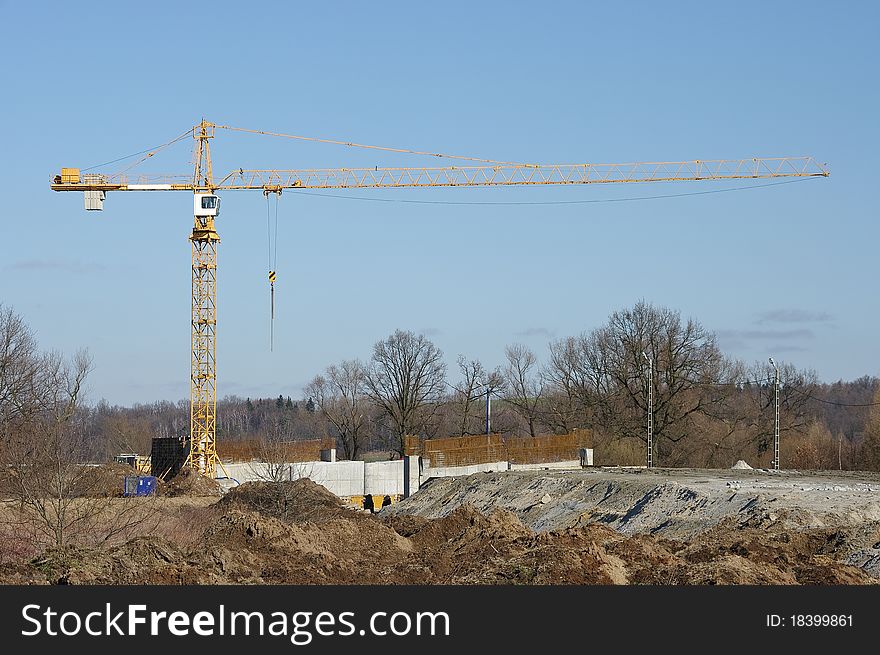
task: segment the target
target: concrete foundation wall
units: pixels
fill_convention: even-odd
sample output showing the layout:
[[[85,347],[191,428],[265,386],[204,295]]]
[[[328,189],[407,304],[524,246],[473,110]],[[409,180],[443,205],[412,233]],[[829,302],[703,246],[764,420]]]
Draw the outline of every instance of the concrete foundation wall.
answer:
[[[366,494],[381,495],[410,495],[416,492],[422,484],[431,478],[465,476],[483,472],[496,472],[512,470],[577,469],[582,465],[591,466],[593,461],[593,449],[584,449],[582,461],[576,460],[538,464],[510,464],[506,461],[460,466],[432,467],[429,460],[424,460],[417,456],[407,456],[404,460],[384,461],[366,463],[361,461],[324,461],[284,464],[279,476],[272,474],[278,469],[263,462],[229,463],[224,465],[227,475],[240,483],[277,479],[294,480],[302,478],[308,478],[340,497],[361,496]]]
[[[276,475],[272,475],[276,467],[270,467],[262,462],[228,463],[223,465],[229,477],[241,483],[257,481],[269,481],[274,479],[293,480],[307,477],[339,496],[364,495],[364,462],[357,461],[329,462],[316,461],[279,465],[284,468]]]
[[[552,470],[577,469],[581,468],[580,461],[578,460],[572,460],[568,461],[534,464],[510,464],[510,470]]]
[[[229,477],[240,483],[256,481],[264,481],[272,479],[268,466],[262,462],[238,462],[236,463],[224,463],[220,473],[224,469]],[[286,479],[287,476],[285,472],[282,479]]]
[[[582,448],[581,451],[581,460],[580,464],[583,466],[593,466],[593,448]]]
[[[404,463],[404,496],[407,497],[417,492],[420,487],[420,479],[422,467],[422,458],[419,456],[405,456],[403,461]]]
[[[323,486],[338,496],[345,497],[365,494],[365,464],[361,461],[338,461],[336,462],[308,462],[291,464],[289,479],[294,480],[302,478],[309,478],[314,482]]]
[[[364,467],[364,493],[376,495],[404,495],[404,461],[399,459],[394,461],[380,461],[367,463]]]
[[[429,462],[423,469],[420,479],[422,483],[431,478],[440,477],[449,477],[464,476],[482,472],[493,472],[506,471],[510,468],[507,461],[493,462],[466,466],[446,467],[430,467]]]

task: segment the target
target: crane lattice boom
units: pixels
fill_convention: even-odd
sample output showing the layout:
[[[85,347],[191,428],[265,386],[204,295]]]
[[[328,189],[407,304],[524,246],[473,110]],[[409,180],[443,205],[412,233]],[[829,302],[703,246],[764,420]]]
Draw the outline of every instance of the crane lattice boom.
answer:
[[[75,182],[63,181],[59,175],[50,187],[57,191],[137,191],[160,190],[195,191],[303,189],[341,189],[567,185],[779,178],[828,176],[828,172],[810,157],[697,160],[670,162],[647,162],[612,164],[573,164],[422,167],[393,167],[318,169],[267,170],[239,169],[226,175],[214,184],[193,184],[192,176],[174,175],[130,176],[125,174],[109,175],[93,174],[84,176]]]

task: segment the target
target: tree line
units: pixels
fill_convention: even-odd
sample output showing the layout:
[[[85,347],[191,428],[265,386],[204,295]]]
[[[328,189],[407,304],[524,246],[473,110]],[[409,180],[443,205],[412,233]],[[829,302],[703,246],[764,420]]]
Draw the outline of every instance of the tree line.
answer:
[[[712,331],[677,311],[642,301],[612,313],[602,327],[549,342],[543,364],[536,353],[520,343],[507,346],[504,361],[494,368],[462,354],[449,372],[442,351],[427,336],[400,329],[375,344],[367,359],[344,359],[315,374],[301,397],[247,398],[228,396],[218,402],[217,432],[220,454],[224,440],[252,439],[272,442],[334,437],[344,458],[355,459],[374,449],[402,453],[406,434],[423,438],[476,434],[486,431],[486,400],[491,398],[491,431],[512,435],[562,434],[581,427],[593,433],[596,464],[644,464],[649,384],[653,393],[654,463],[661,466],[727,467],[742,458],[754,466],[768,466],[773,452],[775,367],[768,362],[745,363],[723,354]],[[783,468],[880,469],[880,409],[880,379],[866,376],[850,382],[822,383],[813,372],[783,362],[779,364],[781,455]],[[148,453],[151,437],[187,434],[189,418],[189,401],[142,404],[119,408],[102,401],[92,406],[76,403],[76,421],[85,437],[79,447],[84,457],[105,458],[122,451]],[[10,394],[20,396],[21,375],[13,364],[17,354],[1,343],[0,420],[7,421]],[[2,320],[27,331],[17,316],[7,309]],[[59,389],[70,385],[60,380],[53,385]]]

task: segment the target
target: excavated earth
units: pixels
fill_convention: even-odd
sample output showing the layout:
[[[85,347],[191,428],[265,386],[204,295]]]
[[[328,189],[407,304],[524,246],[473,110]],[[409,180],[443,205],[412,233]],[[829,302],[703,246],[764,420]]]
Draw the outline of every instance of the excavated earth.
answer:
[[[108,548],[51,548],[33,560],[0,566],[0,583],[24,584],[688,584],[874,584],[880,581],[880,476],[875,474],[777,473],[758,470],[704,471],[595,470],[492,473],[431,481],[410,498],[375,515],[347,508],[337,497],[311,481],[242,484],[211,504],[193,507],[186,540],[169,536],[141,536]]]

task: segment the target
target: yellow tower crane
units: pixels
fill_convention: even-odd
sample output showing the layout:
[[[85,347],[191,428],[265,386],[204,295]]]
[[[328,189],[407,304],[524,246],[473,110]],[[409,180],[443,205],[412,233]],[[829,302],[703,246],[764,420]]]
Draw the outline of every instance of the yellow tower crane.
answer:
[[[327,189],[515,186],[791,178],[796,177],[828,177],[828,170],[810,157],[755,158],[609,164],[525,164],[361,144],[225,126],[204,121],[143,157],[138,164],[166,147],[190,136],[195,139],[195,167],[192,176],[133,176],[124,172],[111,175],[81,172],[76,168],[65,168],[51,179],[51,190],[84,192],[86,210],[101,210],[107,191],[188,191],[194,193],[194,226],[189,238],[192,244],[191,410],[188,465],[206,476],[215,477],[218,460],[216,445],[216,297],[217,245],[220,239],[214,223],[220,208],[219,190],[259,190],[267,194],[289,189]],[[209,144],[218,129],[401,153],[449,158],[473,162],[464,166],[269,170],[237,169],[214,181]]]

